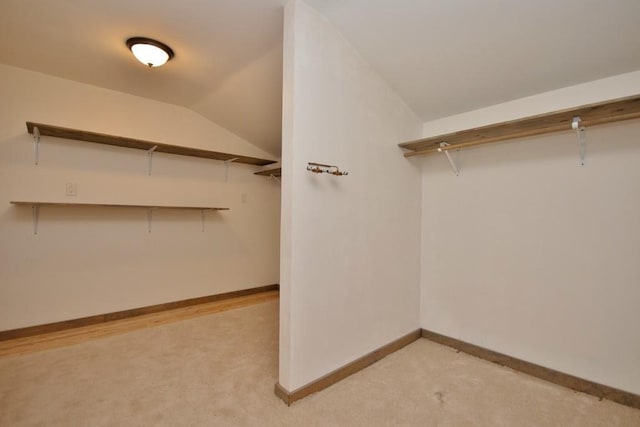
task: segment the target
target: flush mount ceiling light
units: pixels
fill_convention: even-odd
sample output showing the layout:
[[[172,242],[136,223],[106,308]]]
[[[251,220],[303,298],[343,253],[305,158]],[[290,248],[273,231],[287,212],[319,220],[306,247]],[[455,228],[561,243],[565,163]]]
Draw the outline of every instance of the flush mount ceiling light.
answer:
[[[149,67],[157,67],[162,65],[174,57],[174,52],[170,47],[158,41],[143,37],[131,37],[126,42],[127,46],[138,60]]]

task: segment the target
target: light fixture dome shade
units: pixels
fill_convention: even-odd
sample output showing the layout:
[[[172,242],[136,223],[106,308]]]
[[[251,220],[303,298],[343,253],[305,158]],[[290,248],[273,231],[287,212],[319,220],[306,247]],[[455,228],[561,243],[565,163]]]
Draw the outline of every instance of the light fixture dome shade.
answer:
[[[174,53],[172,49],[165,44],[155,40],[143,37],[133,37],[126,40],[126,45],[140,62],[150,67],[157,67],[162,65],[174,57]]]

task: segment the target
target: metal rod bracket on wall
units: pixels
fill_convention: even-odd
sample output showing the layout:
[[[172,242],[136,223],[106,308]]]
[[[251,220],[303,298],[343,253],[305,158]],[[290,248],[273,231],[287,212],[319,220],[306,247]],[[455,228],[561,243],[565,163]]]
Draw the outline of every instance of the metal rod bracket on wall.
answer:
[[[38,127],[34,125],[33,129],[34,147],[34,151],[35,165],[39,165],[39,158],[40,138],[40,132]]]
[[[306,170],[317,174],[326,173],[336,176],[345,176],[349,174],[348,172],[343,170],[341,171],[338,166],[319,163],[313,162],[308,162]]]
[[[580,166],[585,166],[586,148],[586,129],[584,126],[580,126],[581,118],[579,117],[574,117],[572,121],[572,129],[576,130],[577,137],[580,156]]]
[[[236,157],[226,160],[224,160],[225,168],[225,183],[228,182],[228,174],[229,164],[239,159]]]
[[[450,145],[451,144],[449,144],[445,142],[441,142],[440,144],[440,148],[438,148],[438,152],[443,152],[446,156],[454,173],[458,176],[460,175],[460,171],[458,166],[454,160],[449,152],[449,150],[443,150],[443,148]]]
[[[150,177],[152,170],[152,163],[153,155],[154,151],[158,148],[157,144],[156,146],[154,146],[148,150],[147,149],[148,161],[148,174]]]

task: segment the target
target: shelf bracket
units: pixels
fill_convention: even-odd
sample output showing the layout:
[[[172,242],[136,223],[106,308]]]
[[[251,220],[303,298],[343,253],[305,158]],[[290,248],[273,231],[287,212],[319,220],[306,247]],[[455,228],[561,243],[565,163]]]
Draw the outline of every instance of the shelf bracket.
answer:
[[[280,179],[273,174],[270,174],[268,178],[268,179],[276,181],[279,185],[280,183]]]
[[[40,138],[40,132],[38,127],[34,125],[33,129],[34,147],[34,151],[35,165],[39,165],[39,158]]]
[[[580,126],[581,119],[579,116],[573,118],[572,123],[572,129],[576,130],[577,137],[579,150],[580,154],[580,166],[585,166],[586,146],[586,129],[584,126]]]
[[[229,164],[239,159],[238,157],[234,157],[223,161],[225,165],[225,183],[228,182],[228,174]]]
[[[148,228],[148,233],[151,233],[152,225],[152,208],[148,208],[147,212]]]
[[[151,176],[152,168],[152,166],[153,154],[158,147],[159,146],[155,145],[147,151],[148,159],[148,175]]]
[[[445,142],[441,142],[440,144],[440,148],[438,148],[438,152],[443,152],[446,156],[454,173],[459,177],[460,173],[458,166],[451,156],[448,150],[443,150],[443,148],[450,145],[451,144],[449,144]]]
[[[38,233],[39,210],[40,206],[37,204],[33,204],[32,206],[32,210],[33,228],[34,235],[37,235]]]
[[[205,230],[205,209],[202,209],[201,212],[201,224],[202,226],[201,231],[204,232]]]

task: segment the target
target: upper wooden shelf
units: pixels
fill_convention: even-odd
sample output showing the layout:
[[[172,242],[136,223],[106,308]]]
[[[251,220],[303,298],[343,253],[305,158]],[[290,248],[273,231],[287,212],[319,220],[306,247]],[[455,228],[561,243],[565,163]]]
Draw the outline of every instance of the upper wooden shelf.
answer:
[[[400,147],[411,151],[404,153],[405,157],[429,155],[440,151],[440,143],[444,142],[449,143],[441,150],[452,150],[513,139],[564,131],[571,131],[574,117],[580,117],[580,126],[590,126],[632,119],[640,118],[640,94],[629,97],[557,111],[481,127],[420,139],[399,144]]]
[[[155,152],[161,152],[186,156],[205,158],[224,161],[235,159],[234,162],[255,165],[263,166],[275,163],[277,161],[206,150],[173,145],[141,140],[67,128],[38,123],[26,122],[28,133],[32,133],[35,126],[41,135],[83,141],[144,150],[149,150],[156,147]]]
[[[279,167],[277,168],[272,168],[255,172],[253,173],[256,175],[266,176],[270,176],[281,177],[281,168]]]
[[[41,206],[70,206],[75,207],[79,206],[88,207],[117,207],[134,208],[157,209],[170,209],[193,210],[229,210],[229,208],[205,206],[194,206],[172,205],[125,204],[103,203],[95,203],[73,202],[54,202],[32,201],[10,201],[11,204],[20,205],[27,205],[32,206],[36,205]]]

